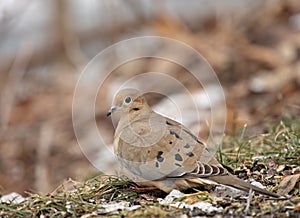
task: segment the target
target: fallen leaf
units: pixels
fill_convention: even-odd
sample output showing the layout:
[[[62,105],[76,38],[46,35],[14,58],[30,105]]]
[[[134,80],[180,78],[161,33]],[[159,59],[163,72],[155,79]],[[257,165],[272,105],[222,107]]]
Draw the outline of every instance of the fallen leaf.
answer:
[[[297,175],[291,175],[287,176],[280,182],[278,192],[277,190],[277,194],[282,195],[287,195],[295,186],[297,182],[300,178],[300,174],[295,174]]]

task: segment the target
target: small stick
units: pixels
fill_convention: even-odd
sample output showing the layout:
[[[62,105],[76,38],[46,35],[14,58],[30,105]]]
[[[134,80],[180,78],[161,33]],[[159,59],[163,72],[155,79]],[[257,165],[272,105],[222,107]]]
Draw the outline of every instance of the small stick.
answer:
[[[249,190],[249,195],[247,200],[247,204],[245,209],[245,213],[248,214],[249,214],[250,210],[250,206],[252,197],[254,193],[252,189]]]

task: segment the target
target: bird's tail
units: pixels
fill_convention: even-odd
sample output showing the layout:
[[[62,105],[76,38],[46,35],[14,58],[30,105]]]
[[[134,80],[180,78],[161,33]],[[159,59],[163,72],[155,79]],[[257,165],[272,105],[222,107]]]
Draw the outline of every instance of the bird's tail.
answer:
[[[273,197],[278,198],[281,196],[277,194],[276,194],[255,186],[242,180],[235,177],[231,175],[226,175],[228,176],[212,176],[208,178],[210,179],[218,183],[219,183],[233,187],[247,192],[251,189],[256,192],[260,194],[261,194]]]

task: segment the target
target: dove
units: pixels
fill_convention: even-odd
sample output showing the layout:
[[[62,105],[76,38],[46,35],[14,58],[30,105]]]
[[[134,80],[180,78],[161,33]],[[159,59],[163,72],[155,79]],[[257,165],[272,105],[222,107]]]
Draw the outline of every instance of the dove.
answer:
[[[155,187],[167,193],[171,192],[173,189],[184,190],[189,188],[221,184],[229,186],[245,191],[253,190],[257,193],[277,198],[281,196],[255,186],[238,178],[233,175],[222,165],[215,159],[213,154],[207,148],[207,146],[186,127],[178,122],[157,113],[153,111],[147,103],[143,94],[139,90],[127,88],[120,91],[116,94],[113,101],[113,105],[107,113],[107,116],[112,116],[112,119],[116,126],[114,138],[114,152],[121,167],[124,174],[131,178],[138,179],[136,182],[141,185]]]

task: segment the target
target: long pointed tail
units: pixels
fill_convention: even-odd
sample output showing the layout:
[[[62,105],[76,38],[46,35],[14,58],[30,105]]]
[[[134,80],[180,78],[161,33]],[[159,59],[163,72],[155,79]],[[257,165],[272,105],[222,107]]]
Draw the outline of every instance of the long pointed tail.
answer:
[[[281,196],[275,193],[270,192],[261,188],[255,186],[240,179],[239,179],[232,175],[229,175],[225,176],[212,176],[208,178],[216,182],[233,187],[247,192],[248,191],[251,189],[256,192],[260,194],[261,194],[277,198],[281,197]]]

